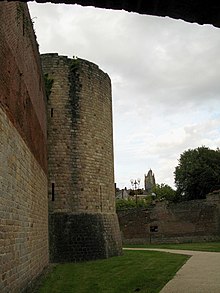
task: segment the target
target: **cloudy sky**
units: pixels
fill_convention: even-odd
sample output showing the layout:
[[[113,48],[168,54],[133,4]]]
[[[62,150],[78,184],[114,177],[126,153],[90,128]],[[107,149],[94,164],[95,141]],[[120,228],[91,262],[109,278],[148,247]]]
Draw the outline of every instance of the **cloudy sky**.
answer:
[[[130,179],[140,178],[143,186],[144,175],[151,168],[155,174],[157,183],[165,183],[174,187],[174,178],[173,173],[177,165],[180,154],[185,150],[204,145],[214,149],[220,146],[220,58],[219,54],[220,42],[220,30],[209,25],[201,26],[167,18],[145,16],[127,12],[97,9],[91,7],[87,8],[74,5],[58,5],[29,3],[30,12],[34,25],[41,53],[54,52],[71,57],[76,56],[94,62],[104,71],[109,74],[112,81],[113,99],[115,176],[118,187],[130,187]]]

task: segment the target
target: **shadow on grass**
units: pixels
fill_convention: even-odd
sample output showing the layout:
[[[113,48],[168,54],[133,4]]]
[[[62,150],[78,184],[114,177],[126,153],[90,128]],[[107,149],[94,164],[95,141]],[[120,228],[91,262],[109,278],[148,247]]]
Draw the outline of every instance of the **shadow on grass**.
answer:
[[[124,255],[119,257],[113,257],[109,259],[93,261],[81,263],[69,263],[56,265],[43,281],[40,287],[33,292],[46,293],[66,292],[89,293],[126,293],[139,292],[154,293],[159,292],[162,288],[175,274],[179,269],[187,260],[190,256],[165,253],[151,251],[124,251]]]

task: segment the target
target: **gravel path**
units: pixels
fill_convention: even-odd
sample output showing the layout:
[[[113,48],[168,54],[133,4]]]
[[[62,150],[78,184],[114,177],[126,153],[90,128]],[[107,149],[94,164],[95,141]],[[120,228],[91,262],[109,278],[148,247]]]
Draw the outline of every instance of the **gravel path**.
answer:
[[[191,257],[181,268],[176,274],[172,280],[171,279],[159,293],[220,293],[220,252],[206,252],[183,250],[162,249],[134,248],[125,248],[131,250],[152,250],[171,253],[191,255]]]

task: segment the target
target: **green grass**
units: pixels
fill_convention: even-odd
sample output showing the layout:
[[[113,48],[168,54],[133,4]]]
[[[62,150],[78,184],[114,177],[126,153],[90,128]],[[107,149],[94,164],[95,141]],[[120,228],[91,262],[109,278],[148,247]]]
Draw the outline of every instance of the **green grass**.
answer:
[[[208,242],[206,243],[190,243],[172,244],[158,244],[140,245],[124,245],[124,247],[145,248],[159,248],[176,249],[191,250],[200,251],[219,252],[220,252],[220,242]]]
[[[119,257],[113,257],[106,260],[100,260],[81,263],[58,264],[46,278],[37,292],[42,293],[53,293],[60,292],[64,293],[68,292],[81,293],[130,293],[134,292],[149,293],[154,293],[159,292],[164,285],[174,276],[177,271],[186,261],[189,257],[188,256],[151,251],[124,251],[124,255]]]

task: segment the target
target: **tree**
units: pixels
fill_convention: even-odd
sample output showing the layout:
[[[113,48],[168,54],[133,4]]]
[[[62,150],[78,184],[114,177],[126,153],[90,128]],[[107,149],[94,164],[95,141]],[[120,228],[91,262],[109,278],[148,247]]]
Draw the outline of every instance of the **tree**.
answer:
[[[207,147],[203,146],[195,149],[189,149],[183,152],[180,156],[179,163],[174,172],[175,178],[175,182],[177,189],[177,193],[176,197],[180,200],[187,200],[200,199],[204,198],[209,193],[217,189],[220,189],[220,149],[212,150]]]
[[[156,184],[152,189],[152,194],[153,192],[156,196],[156,198],[161,199],[165,199],[171,201],[175,198],[175,190],[170,187],[169,185],[163,183],[160,185],[161,184]]]

